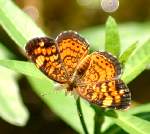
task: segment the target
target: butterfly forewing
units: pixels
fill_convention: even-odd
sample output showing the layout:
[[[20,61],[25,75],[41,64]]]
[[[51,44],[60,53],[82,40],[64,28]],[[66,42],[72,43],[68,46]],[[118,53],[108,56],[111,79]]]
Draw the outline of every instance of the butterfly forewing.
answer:
[[[40,38],[35,38],[29,41],[26,46],[26,52],[28,56],[35,64],[39,69],[51,79],[57,82],[61,83],[65,83],[67,82],[67,78],[65,70],[62,65],[61,62],[60,56],[56,46],[57,45],[53,39],[47,37],[44,37]]]
[[[88,49],[89,45],[88,44],[85,40],[85,39],[80,36],[80,35],[75,32],[71,31],[66,32],[60,33],[56,39],[57,45],[58,43],[58,47],[60,54],[60,56],[62,60],[64,66],[67,71],[69,79],[70,78],[71,78],[77,66],[88,53]]]

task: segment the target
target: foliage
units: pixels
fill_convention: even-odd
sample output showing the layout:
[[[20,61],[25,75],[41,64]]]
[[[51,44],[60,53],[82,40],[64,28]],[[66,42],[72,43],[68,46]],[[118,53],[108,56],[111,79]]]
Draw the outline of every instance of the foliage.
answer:
[[[13,59],[5,56],[1,56],[0,65],[6,67],[5,70],[1,69],[1,73],[5,73],[0,80],[0,109],[4,109],[0,111],[0,116],[5,120],[15,125],[22,126],[26,124],[29,115],[25,107],[22,103],[22,101],[19,93],[15,75],[11,73],[7,76],[8,72],[7,72],[6,68],[22,74],[26,75],[26,76],[34,90],[38,95],[49,107],[56,114],[78,132],[82,133],[86,133],[85,129],[80,121],[76,107],[76,103],[75,99],[71,96],[65,96],[63,91],[56,94],[54,91],[54,83],[37,70],[33,64],[26,61],[11,60]],[[106,24],[106,36],[104,39],[104,27],[91,28],[80,32],[90,41],[92,50],[97,49],[105,50],[105,49],[119,57],[120,61],[123,61],[124,67],[124,72],[122,78],[127,84],[131,81],[141,73],[150,62],[150,42],[143,33],[148,33],[147,28],[142,27],[140,30],[138,25],[137,28],[131,24],[127,26],[122,26],[122,29],[130,29],[138,31],[141,35],[128,36],[130,35],[125,36],[121,33],[119,38],[119,34],[115,20],[111,17],[109,17]],[[87,130],[90,134],[99,132],[106,133],[110,131],[112,132],[116,130],[119,132],[124,131],[134,134],[148,134],[150,131],[150,122],[148,121],[150,109],[150,104],[145,104],[132,108],[127,111],[108,110],[104,111],[99,108],[94,108],[87,103],[81,99],[82,113]],[[31,19],[9,0],[0,0],[0,24],[10,37],[15,41],[19,48],[21,48],[24,52],[24,46],[26,42],[34,37],[41,36],[45,35],[34,23]],[[11,82],[13,85],[11,89],[10,86],[3,86],[3,76],[7,77],[7,82]],[[44,92],[50,93],[47,96],[41,96]],[[137,39],[140,39],[139,43],[132,45]],[[0,49],[5,53],[11,53],[8,50],[7,52],[3,49]],[[15,112],[13,108],[14,105],[17,109]],[[0,44],[0,48],[4,46],[4,44]],[[105,45],[98,46],[100,43]],[[144,115],[147,115],[147,118],[144,118]],[[121,40],[120,37],[124,37]],[[122,45],[126,43],[126,46]],[[143,116],[139,115],[142,113]],[[143,44],[143,39],[145,41]]]

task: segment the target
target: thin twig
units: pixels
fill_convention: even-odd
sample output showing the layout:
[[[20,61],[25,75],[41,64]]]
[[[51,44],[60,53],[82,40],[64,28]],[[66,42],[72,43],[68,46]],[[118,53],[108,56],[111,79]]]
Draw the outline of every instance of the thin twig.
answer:
[[[80,117],[80,121],[82,125],[82,129],[83,128],[85,134],[89,134],[87,128],[83,117],[83,113],[81,107],[80,99],[79,97],[76,101],[77,108],[79,119]]]

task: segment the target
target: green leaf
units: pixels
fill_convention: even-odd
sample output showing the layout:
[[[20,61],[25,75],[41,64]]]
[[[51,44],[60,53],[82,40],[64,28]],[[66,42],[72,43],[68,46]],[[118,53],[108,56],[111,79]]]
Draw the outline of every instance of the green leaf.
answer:
[[[128,113],[132,114],[136,114],[141,113],[150,112],[150,103],[146,104],[145,104],[137,106],[128,110]]]
[[[118,126],[115,124],[111,126],[102,134],[127,134],[127,132],[126,132]]]
[[[118,25],[120,37],[121,47],[121,53],[122,53],[130,46],[132,42],[138,41],[138,44],[136,45],[139,45],[148,40],[150,36],[150,22],[140,23],[135,22],[131,23],[127,23],[121,24]],[[87,28],[81,31],[81,34],[84,35],[85,38],[88,39],[89,42],[92,50],[98,50],[104,51],[105,38],[104,33],[105,33],[105,29],[104,26],[96,26],[88,28]]]
[[[150,104],[148,103],[149,104],[145,104],[137,106],[133,108],[128,109],[127,113],[130,114],[138,116],[141,115],[142,112],[142,116],[139,117],[143,118],[144,117],[145,120],[146,118],[146,120],[150,118],[150,114],[149,114],[150,112]],[[109,133],[120,133],[118,132],[122,131],[122,129],[116,125],[114,123],[112,119],[106,116],[105,117],[105,121],[102,126],[102,132],[105,132],[106,134]],[[145,115],[143,117],[143,114],[145,114],[149,116],[148,117],[146,116],[145,118]]]
[[[6,121],[14,125],[18,126],[22,126],[26,125],[29,115],[29,114],[25,106],[22,101],[19,91],[18,85],[16,81],[16,79],[17,75],[13,72],[1,66],[0,67],[0,102],[0,117]],[[0,43],[0,60],[1,58],[5,58],[5,59],[11,56],[13,56],[4,46],[4,45]]]
[[[10,0],[0,0],[0,24],[5,30],[9,35],[16,43],[18,45],[23,48],[26,42],[32,38],[35,37],[41,36],[45,36],[45,35],[35,24],[31,19],[29,16],[28,16],[23,12]]]
[[[84,37],[87,39],[90,45],[90,49],[95,50],[93,51],[101,50],[99,51],[104,51],[104,42],[105,38],[104,31],[104,27],[98,26],[97,27],[89,28],[84,30],[80,32],[83,36]]]
[[[49,82],[51,80],[49,79],[41,72],[37,69],[33,63],[23,61],[11,60],[0,60],[0,65],[12,70],[13,70],[22,74],[23,74],[39,78],[43,79]]]
[[[0,117],[4,119],[6,121],[14,125],[18,126],[22,126],[26,125],[29,115],[29,114],[25,106],[22,101],[16,81],[14,77],[14,73],[11,73],[13,72],[9,70],[0,66],[0,75],[1,73],[0,82],[0,113]]]
[[[120,53],[120,39],[118,30],[117,25],[115,21],[112,17],[109,17],[106,23],[106,30],[105,37],[106,35],[105,40],[105,50],[108,52],[110,52],[114,55],[118,57]]]
[[[150,104],[148,103],[149,104],[145,104],[137,106],[128,110],[127,113],[130,114],[134,115],[143,119],[148,120],[150,121]],[[118,134],[123,133],[123,130],[119,127],[113,123],[113,122],[109,117],[105,117],[106,119],[105,123],[103,124],[104,128],[103,126],[103,131],[105,134],[109,134],[113,133]]]
[[[64,90],[57,91],[56,92],[55,87],[50,81],[49,83],[41,79],[37,79],[32,77],[28,77],[28,79],[35,92],[39,95],[38,96],[42,98],[42,99],[56,114],[78,132],[80,133],[84,133],[81,123],[79,119],[78,112],[76,107],[76,103],[74,97],[70,95],[65,96]],[[93,131],[94,122],[93,120],[94,116],[94,112],[92,108],[86,103],[81,99],[82,112],[83,112],[84,117],[85,121],[88,131],[88,132],[92,134],[94,130]],[[44,93],[46,93],[46,95],[41,95]]]
[[[150,40],[146,42],[143,45],[136,49],[137,50],[133,52],[128,59],[125,64],[124,71],[122,77],[123,80],[127,83],[129,83],[131,81],[141,73],[146,67],[150,62]]]
[[[133,43],[129,48],[127,48],[119,58],[119,60],[121,63],[125,63],[128,59],[129,57],[136,48],[137,46],[137,42]]]
[[[5,45],[0,42],[0,59],[4,59],[13,58],[15,57],[13,53],[5,47]]]
[[[53,111],[65,121],[72,126],[75,130],[79,132],[83,132],[82,129],[81,125],[80,127],[80,122],[78,119],[78,117],[76,113],[75,115],[76,109],[75,102],[73,98],[71,97],[70,99],[69,97],[64,95],[64,93],[60,92],[56,94],[55,91],[52,91],[54,88],[53,84],[49,81],[49,82],[44,79],[40,79],[30,78],[29,81],[34,88],[35,90],[38,94],[48,105]],[[93,125],[94,111],[89,106],[84,103],[86,102],[82,102],[83,111],[84,115],[86,121],[85,121],[88,127],[88,131],[91,132],[93,132],[93,127],[89,127]],[[123,122],[126,126],[123,128],[133,127],[129,131],[133,132],[134,127],[137,127],[138,126],[130,126],[131,124],[127,122],[128,120],[128,118],[126,117],[130,116],[132,121],[131,120],[132,124],[138,125],[137,124],[132,122],[136,121],[140,121],[142,120],[142,124],[146,122],[141,119],[140,119],[136,117],[132,117],[128,114],[129,115],[120,114],[119,112],[119,118],[115,118],[115,123],[119,124],[119,123],[123,124]],[[26,62],[21,62],[17,61],[18,64],[22,64],[22,66],[26,66],[24,63]],[[43,92],[44,93],[47,92],[47,94],[46,96],[42,96]],[[68,117],[69,113],[73,113],[74,116],[69,116]],[[23,72],[23,70],[19,71],[19,70],[21,67],[17,70],[21,73]],[[10,67],[13,67],[11,66],[13,65],[9,64]],[[145,108],[145,110],[147,109],[149,108]],[[14,60],[13,62],[15,62]],[[64,108],[65,106],[65,110]],[[122,125],[121,127],[123,127]],[[141,129],[143,129],[142,127]],[[138,131],[140,131],[139,129]],[[61,110],[62,109],[64,110]],[[117,113],[118,115],[118,112]],[[117,121],[118,120],[120,121]],[[129,121],[130,123],[130,120]],[[146,123],[147,124],[147,121]]]
[[[149,134],[150,130],[150,122],[135,116],[133,116],[127,113],[119,111],[107,111],[107,113],[106,113],[115,123],[126,131],[126,132],[134,134]]]
[[[4,65],[16,71],[21,72],[25,74],[25,71],[29,73],[26,73],[32,75],[39,77],[40,76],[44,77],[41,79],[29,78],[29,81],[34,88],[35,92],[37,92],[39,96],[43,99],[54,112],[77,131],[81,133],[83,132],[79,119],[76,109],[74,97],[65,96],[63,92],[55,94],[51,89],[53,89],[53,83],[49,81],[49,82],[45,80],[44,76],[43,76],[36,71],[36,69],[34,73],[34,67],[30,67],[33,65],[29,63],[25,68],[25,64],[20,63],[17,64],[21,64],[20,66],[16,64],[18,63],[14,61],[13,61],[9,65],[9,61],[1,61],[0,65]],[[44,36],[45,35],[33,22],[29,17],[22,12],[9,0],[0,0],[0,23],[2,26],[10,36],[19,46],[24,47],[24,44],[29,40],[34,37],[40,36]],[[88,128],[89,133],[93,133],[94,132],[93,128],[94,124],[93,120],[94,116],[94,112],[92,108],[83,101],[81,101],[81,103],[83,110],[83,114],[85,119],[86,125]],[[132,125],[127,123],[127,118],[124,117],[124,115],[119,115],[119,119],[115,119],[115,122],[118,124],[117,120],[126,125],[124,126],[126,127],[122,126],[121,127],[127,128]],[[137,117],[133,118],[132,116],[132,124],[134,124],[134,121],[137,122]],[[43,96],[41,95],[45,92],[51,92],[47,95]],[[132,128],[127,131],[133,132],[136,129]],[[124,44],[122,51],[126,47],[128,46]],[[112,50],[113,51],[119,55],[118,52],[111,48]],[[124,40],[127,40],[126,36],[123,36]],[[102,43],[101,38],[100,36],[100,42],[97,43]],[[138,133],[141,130],[137,129]],[[92,47],[96,46],[95,45],[94,43]],[[143,122],[141,122],[146,124],[148,123]],[[32,68],[31,70],[28,68]],[[135,41],[134,39],[132,42]],[[133,28],[132,31],[134,31]],[[95,40],[94,37],[93,40]]]
[[[76,131],[84,133],[83,132],[80,122],[77,112],[76,108],[76,104],[74,98],[72,97],[65,96],[65,94],[61,92],[57,93],[56,94],[54,83],[44,75],[31,63],[21,61],[9,60],[0,60],[0,65],[2,65],[10,69],[23,74],[30,76],[35,76],[33,77],[28,77],[30,83],[33,88],[40,98],[41,97],[55,113],[70,125],[76,130]],[[87,118],[85,122],[86,122],[87,126],[91,125],[90,126],[92,127],[88,127],[88,131],[92,133],[94,131],[93,129],[94,123],[93,119],[94,117],[94,113],[93,109],[81,101],[81,105],[83,106],[83,115]],[[45,97],[41,94],[45,94],[46,93]],[[86,117],[89,115],[91,117]],[[67,115],[72,114],[69,116]],[[38,78],[33,78],[36,77]]]

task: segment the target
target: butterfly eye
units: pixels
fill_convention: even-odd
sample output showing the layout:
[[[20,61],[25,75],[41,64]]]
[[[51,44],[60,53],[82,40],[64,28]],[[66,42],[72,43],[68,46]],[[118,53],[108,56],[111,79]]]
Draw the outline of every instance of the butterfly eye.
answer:
[[[118,9],[119,5],[119,0],[101,0],[101,5],[102,9],[106,12],[114,12]]]

